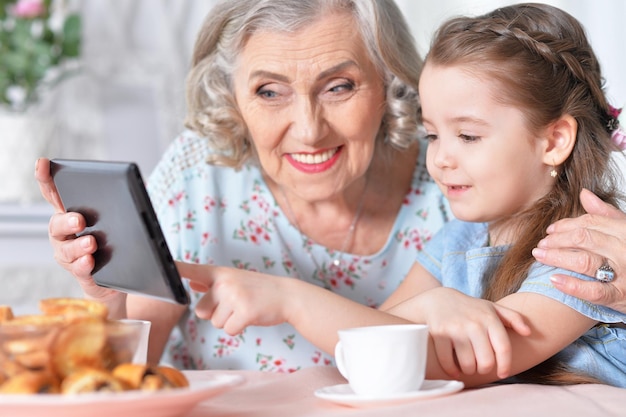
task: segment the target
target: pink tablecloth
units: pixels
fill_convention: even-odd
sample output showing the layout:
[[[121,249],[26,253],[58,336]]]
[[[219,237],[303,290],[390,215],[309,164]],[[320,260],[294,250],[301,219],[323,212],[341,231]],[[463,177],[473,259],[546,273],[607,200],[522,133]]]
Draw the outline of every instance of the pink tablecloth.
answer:
[[[626,417],[626,389],[600,385],[582,385],[563,387],[532,385],[499,385],[476,389],[468,389],[443,397],[417,400],[409,403],[379,407],[355,408],[336,405],[314,396],[314,391],[325,386],[346,383],[334,367],[314,367],[291,374],[279,374],[245,371],[228,372],[243,375],[246,379],[246,383],[199,404],[187,417],[252,416],[277,417],[316,416],[324,417],[339,416],[376,416],[497,417],[533,417],[538,416],[561,417]],[[189,377],[200,379],[219,371],[195,371]]]

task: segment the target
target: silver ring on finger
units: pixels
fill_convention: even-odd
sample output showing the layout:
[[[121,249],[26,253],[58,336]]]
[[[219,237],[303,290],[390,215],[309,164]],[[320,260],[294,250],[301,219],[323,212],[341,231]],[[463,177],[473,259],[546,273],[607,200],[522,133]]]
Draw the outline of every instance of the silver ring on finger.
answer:
[[[610,282],[614,280],[616,276],[615,272],[608,264],[606,260],[605,260],[601,266],[597,269],[595,273],[595,277],[598,281],[605,282]]]

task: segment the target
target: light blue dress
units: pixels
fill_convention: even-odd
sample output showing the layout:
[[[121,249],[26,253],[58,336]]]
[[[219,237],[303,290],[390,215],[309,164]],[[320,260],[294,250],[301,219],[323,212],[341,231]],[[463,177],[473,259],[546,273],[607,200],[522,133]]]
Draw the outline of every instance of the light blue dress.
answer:
[[[439,190],[427,173],[424,160],[426,152],[424,146],[417,161],[411,185],[385,244],[379,252],[370,256],[360,256],[328,250],[306,239],[289,223],[264,182],[259,169],[254,166],[245,166],[241,171],[208,165],[205,161],[210,152],[206,140],[185,131],[168,149],[148,181],[148,190],[173,257],[183,261],[233,267],[297,279],[325,287],[331,291],[368,306],[377,307],[394,291],[413,265],[416,255],[447,219],[447,204]],[[163,360],[183,369],[248,369],[287,372],[310,366],[333,364],[332,359],[307,341],[288,325],[268,327],[250,327],[241,335],[231,336],[195,316],[193,309],[201,294],[191,292],[192,304],[171,336]],[[339,261],[338,269],[332,265],[333,261]]]
[[[541,294],[563,303],[582,314],[601,323],[594,327],[558,354],[557,358],[574,369],[579,370],[611,385],[626,388],[626,315],[604,306],[598,306],[560,292],[550,282],[550,276],[556,273],[570,275],[586,280],[594,280],[593,278],[538,263],[534,263],[531,267],[528,276],[518,291]],[[481,297],[483,290],[483,279],[494,272],[508,247],[488,247],[488,226],[484,223],[471,223],[453,220],[429,241],[425,248],[417,257],[419,263],[446,287],[454,288],[470,296]]]

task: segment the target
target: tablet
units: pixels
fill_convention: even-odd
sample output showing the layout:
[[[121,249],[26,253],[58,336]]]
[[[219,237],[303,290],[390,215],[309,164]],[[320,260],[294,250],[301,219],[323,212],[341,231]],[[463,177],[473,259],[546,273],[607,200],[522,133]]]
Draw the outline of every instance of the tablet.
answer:
[[[50,164],[50,171],[66,211],[80,213],[86,218],[87,227],[80,235],[89,234],[95,237],[98,247],[94,254],[95,264],[92,275],[98,285],[129,293],[133,293],[180,304],[189,304],[189,298],[173,260],[147,193],[139,168],[135,163],[129,162],[53,159]]]

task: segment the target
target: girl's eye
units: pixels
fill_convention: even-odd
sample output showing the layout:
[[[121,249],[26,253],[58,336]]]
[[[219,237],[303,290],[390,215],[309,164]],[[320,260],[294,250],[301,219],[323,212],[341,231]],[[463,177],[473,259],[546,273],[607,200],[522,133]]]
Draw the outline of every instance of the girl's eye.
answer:
[[[480,138],[479,136],[475,136],[462,134],[459,134],[459,137],[465,142],[474,142],[479,140]]]
[[[424,139],[428,142],[432,142],[439,138],[438,137],[436,134],[426,134],[425,136],[424,134]]]

